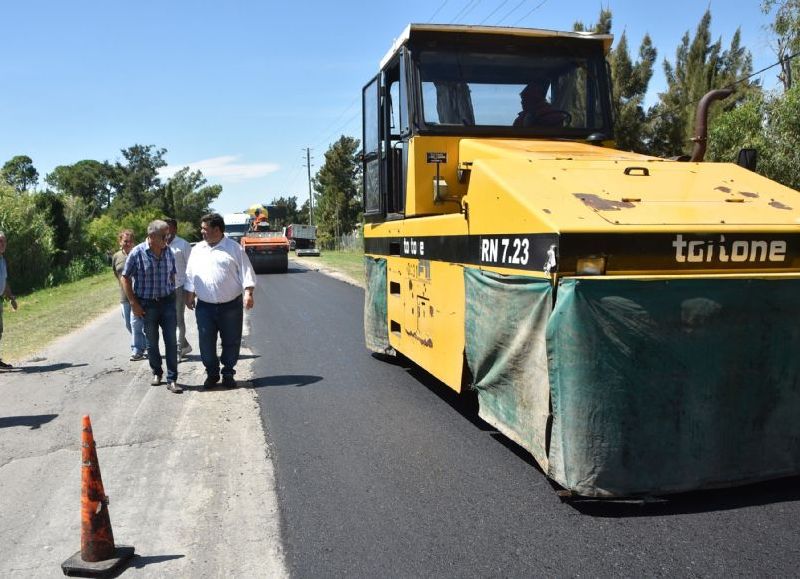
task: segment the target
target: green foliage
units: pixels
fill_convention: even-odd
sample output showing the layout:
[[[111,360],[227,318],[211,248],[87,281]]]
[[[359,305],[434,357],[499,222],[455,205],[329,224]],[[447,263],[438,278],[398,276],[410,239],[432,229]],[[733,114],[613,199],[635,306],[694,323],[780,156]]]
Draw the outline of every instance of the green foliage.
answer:
[[[26,191],[34,187],[38,182],[39,175],[37,170],[35,169],[31,158],[25,155],[18,155],[6,162],[0,170],[0,176],[4,182],[12,187],[19,193]]]
[[[90,218],[98,215],[111,204],[113,196],[112,184],[115,170],[108,162],[101,162],[94,160],[83,160],[73,165],[65,165],[59,166],[46,176],[45,181],[62,194],[82,199],[87,206]]]
[[[104,256],[98,255],[85,255],[73,259],[64,267],[57,268],[48,276],[47,285],[52,286],[79,281],[84,278],[100,273],[108,269],[108,261]]]
[[[314,219],[318,229],[318,237],[323,245],[328,240],[350,232],[360,223],[362,210],[358,181],[360,173],[359,154],[359,140],[351,137],[342,136],[325,152],[325,162],[316,175],[314,182],[316,204],[314,210]]]
[[[639,49],[639,60],[632,62],[629,55],[626,36],[624,31],[618,44],[609,56],[612,78],[613,105],[615,121],[615,136],[618,148],[640,152],[645,150],[645,132],[646,116],[644,106],[644,100],[653,72],[653,68],[657,53],[648,34],[644,36]]]
[[[52,230],[42,213],[38,210],[33,196],[19,194],[10,186],[0,182],[0,230],[6,233],[8,245],[5,255],[8,265],[10,282],[16,293],[24,293],[34,288],[43,287],[46,283],[50,270],[51,259],[55,252]]]
[[[5,164],[1,174],[0,226],[8,229],[9,241],[16,253],[9,258],[16,292],[74,280],[100,271],[105,267],[107,256],[118,249],[117,233],[122,229],[132,229],[138,241],[144,240],[148,223],[155,219],[173,217],[179,221],[179,235],[190,240],[199,240],[199,220],[222,191],[221,185],[208,185],[202,173],[184,168],[163,184],[157,171],[167,165],[164,156],[167,150],[138,144],[121,150],[124,161],[111,164],[107,161],[83,160],[71,165],[60,165],[48,174],[45,180],[54,190],[21,195],[38,182],[38,175],[29,157],[20,154]]]
[[[147,208],[129,214],[118,220],[107,214],[91,221],[87,227],[87,234],[88,242],[96,253],[112,254],[118,250],[118,233],[124,229],[130,229],[134,231],[134,240],[138,243],[143,241],[146,236],[147,225],[152,221],[164,217],[160,210],[153,208]],[[179,234],[192,226],[186,223],[186,229],[182,228],[182,222],[179,226]]]
[[[163,215],[175,218],[179,223],[179,228],[182,223],[191,224],[192,239],[196,239],[197,231],[201,217],[209,212],[211,203],[217,199],[222,190],[221,185],[208,185],[206,180],[200,171],[190,171],[188,167],[184,167],[168,180],[160,195],[156,196],[154,205],[159,207]]]
[[[758,149],[759,157],[757,172],[796,190],[800,190],[800,150],[797,146],[797,120],[800,116],[800,86],[796,85],[783,94],[766,96],[754,95],[734,110],[720,116],[711,127],[710,133],[708,155],[709,160],[724,161],[735,161],[739,150],[746,147]]]
[[[800,66],[797,59],[788,59],[792,55],[800,52],[800,0],[762,0],[761,6],[764,13],[768,14],[775,9],[775,14],[771,29],[775,35],[777,47],[776,51],[781,65],[781,71],[779,78],[786,90],[792,88],[794,79],[800,74]]]
[[[300,220],[301,213],[297,206],[297,196],[291,196],[289,197],[279,197],[274,199],[268,203],[271,226],[276,228],[288,225],[294,223],[308,223]],[[277,223],[272,223],[274,214],[277,218]]]
[[[633,62],[630,57],[626,33],[623,32],[616,45],[609,53],[607,59],[611,68],[612,86],[612,105],[614,116],[614,134],[617,147],[626,150],[641,152],[645,150],[645,132],[646,116],[643,103],[653,71],[653,67],[657,54],[649,35],[645,35],[640,45],[638,61]],[[596,33],[610,34],[612,27],[612,12],[607,9],[601,9],[597,25],[587,26],[581,22],[576,22],[573,27],[577,31],[591,30]]]
[[[114,167],[112,185],[116,192],[109,211],[116,217],[121,218],[126,214],[141,208],[152,206],[161,207],[161,203],[156,199],[162,186],[158,173],[159,169],[168,165],[163,158],[166,153],[166,149],[158,149],[153,145],[144,146],[137,144],[121,151],[126,163],[117,162]]]
[[[745,78],[752,72],[752,56],[741,44],[740,31],[736,31],[727,50],[722,50],[721,40],[711,43],[711,12],[707,9],[697,27],[694,38],[690,38],[688,31],[684,34],[681,43],[677,49],[674,63],[664,60],[664,70],[668,86],[666,92],[660,94],[660,101],[648,111],[647,152],[659,156],[667,157],[691,152],[694,133],[694,118],[697,105],[702,97],[711,90],[733,85],[735,81]],[[737,92],[720,106],[712,106],[709,115],[709,123],[724,110],[729,110],[746,98],[748,94],[761,91],[757,82],[745,81],[737,85]]]
[[[41,192],[37,192],[33,196],[37,211],[40,213],[50,227],[53,233],[53,242],[57,252],[54,256],[54,264],[59,265],[65,265],[70,257],[64,249],[67,245],[70,238],[70,230],[66,215],[66,209],[63,196],[48,190]]]

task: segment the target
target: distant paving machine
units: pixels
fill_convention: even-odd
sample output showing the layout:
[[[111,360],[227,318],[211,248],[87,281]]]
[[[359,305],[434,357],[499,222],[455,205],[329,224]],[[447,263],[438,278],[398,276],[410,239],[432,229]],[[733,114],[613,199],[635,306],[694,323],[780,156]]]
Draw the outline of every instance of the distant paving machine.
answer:
[[[249,258],[256,274],[273,272],[284,273],[288,272],[288,265],[289,241],[282,232],[271,230],[267,215],[266,209],[259,209],[260,218],[252,220],[249,228],[241,238],[241,244]]]
[[[643,496],[733,485],[800,473],[800,199],[798,193],[733,163],[703,163],[704,128],[691,162],[677,162],[614,149],[607,55],[613,37],[589,33],[452,25],[410,25],[401,35],[363,91],[363,171],[366,269],[365,330],[367,347],[379,353],[398,351],[456,391],[470,384],[477,392],[480,416],[530,453],[546,473],[570,494],[597,497]],[[704,121],[708,100],[697,116]]]
[[[290,224],[284,230],[285,235],[289,239],[291,246],[295,251],[297,256],[320,256],[319,250],[316,246],[316,226],[303,224]]]

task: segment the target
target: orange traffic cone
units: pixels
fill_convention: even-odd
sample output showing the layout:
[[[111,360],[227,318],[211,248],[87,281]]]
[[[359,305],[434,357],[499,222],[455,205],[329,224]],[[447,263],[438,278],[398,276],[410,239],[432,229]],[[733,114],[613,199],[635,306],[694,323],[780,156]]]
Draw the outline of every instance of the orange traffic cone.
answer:
[[[95,577],[105,577],[116,573],[134,554],[134,548],[127,546],[115,546],[108,508],[109,500],[104,491],[89,415],[82,419],[82,436],[81,549],[61,565],[62,570],[66,576]]]

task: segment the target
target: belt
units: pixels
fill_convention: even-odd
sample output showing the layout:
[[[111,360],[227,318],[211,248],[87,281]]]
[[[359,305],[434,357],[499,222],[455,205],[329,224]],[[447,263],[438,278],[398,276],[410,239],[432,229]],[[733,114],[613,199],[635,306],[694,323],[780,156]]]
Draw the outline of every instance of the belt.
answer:
[[[229,304],[231,304],[238,301],[242,301],[243,297],[242,293],[240,295],[230,301],[218,303],[219,302],[209,302],[198,299],[197,301],[204,304],[216,306],[223,306]]]
[[[173,291],[172,293],[156,298],[139,298],[140,301],[156,302],[156,303],[160,302],[167,301],[175,297],[175,293]]]

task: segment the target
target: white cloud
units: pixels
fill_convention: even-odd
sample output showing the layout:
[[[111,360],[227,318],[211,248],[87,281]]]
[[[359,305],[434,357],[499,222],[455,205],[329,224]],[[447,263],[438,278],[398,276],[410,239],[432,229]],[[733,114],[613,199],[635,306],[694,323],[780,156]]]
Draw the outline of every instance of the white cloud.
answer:
[[[205,178],[226,182],[239,182],[262,177],[279,170],[280,166],[275,163],[237,163],[239,156],[227,155],[198,161],[183,165],[172,165],[162,168],[158,174],[163,178],[170,178],[181,169],[188,166],[191,171],[200,170]]]

